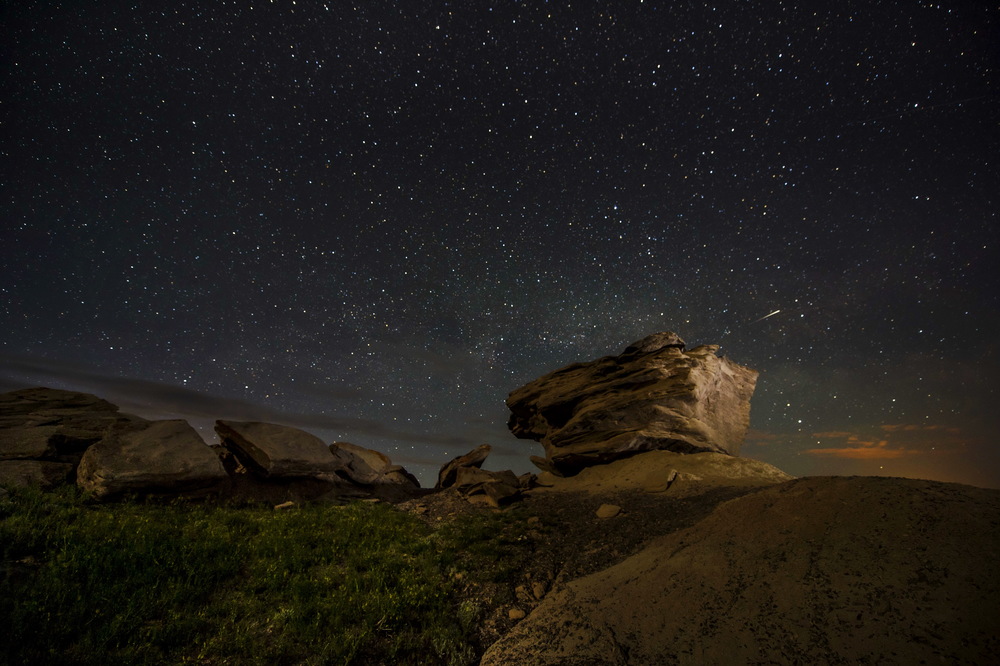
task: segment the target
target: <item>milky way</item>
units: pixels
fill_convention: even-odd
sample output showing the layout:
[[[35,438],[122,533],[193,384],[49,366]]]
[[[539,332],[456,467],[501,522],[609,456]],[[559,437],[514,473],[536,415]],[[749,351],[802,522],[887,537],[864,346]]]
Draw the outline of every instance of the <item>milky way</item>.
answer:
[[[2,10],[4,81],[0,389],[45,385],[94,392],[142,415],[188,417],[210,438],[213,418],[255,418],[293,423],[321,435],[381,449],[428,480],[439,464],[485,441],[498,450],[486,466],[526,471],[538,446],[507,434],[504,397],[525,382],[568,363],[613,354],[652,331],[675,330],[690,344],[721,343],[723,354],[761,371],[745,453],[798,474],[893,474],[1000,486],[1000,456],[997,452],[998,224],[998,7],[983,2],[728,2],[361,2],[71,3],[16,3]]]

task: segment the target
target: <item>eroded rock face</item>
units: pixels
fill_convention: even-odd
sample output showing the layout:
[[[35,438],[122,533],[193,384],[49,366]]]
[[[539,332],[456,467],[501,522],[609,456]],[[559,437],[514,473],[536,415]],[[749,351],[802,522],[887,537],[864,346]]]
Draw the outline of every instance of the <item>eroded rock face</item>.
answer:
[[[185,420],[167,420],[150,422],[128,430],[115,433],[88,448],[81,459],[77,472],[77,485],[103,499],[130,493],[145,495],[160,494],[197,496],[219,490],[228,477],[218,456]]]
[[[673,332],[656,333],[632,344],[617,356],[607,356],[588,363],[577,363],[548,374],[512,392],[506,401],[511,413],[508,425],[515,437],[538,440],[545,448],[545,458],[533,456],[532,461],[543,470],[570,475],[587,466],[604,463],[645,451],[664,450],[689,453],[705,451],[737,455],[749,426],[750,399],[759,373],[717,355],[718,345],[704,345],[685,352],[684,342]]]

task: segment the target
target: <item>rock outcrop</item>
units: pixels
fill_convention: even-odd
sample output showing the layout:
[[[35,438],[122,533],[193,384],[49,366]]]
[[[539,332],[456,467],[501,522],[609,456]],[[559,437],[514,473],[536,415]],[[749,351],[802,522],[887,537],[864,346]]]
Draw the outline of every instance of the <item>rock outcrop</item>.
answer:
[[[720,664],[995,663],[1000,643],[995,621],[1000,611],[1000,550],[1000,491],[910,479],[813,477],[785,482],[718,505],[713,513],[688,528],[659,537],[636,554],[607,569],[576,580],[552,592],[508,634],[488,649],[481,662],[482,666],[554,666],[558,664]]]
[[[90,394],[41,387],[26,389],[0,394],[0,484],[52,486],[70,481],[84,452],[117,428],[146,423],[145,419],[120,413],[117,406]]]
[[[480,501],[494,507],[499,507],[519,498],[521,491],[530,488],[535,476],[528,474],[519,477],[509,470],[499,471],[490,471],[480,469],[493,448],[489,444],[484,444],[442,466],[435,489],[440,490],[453,488],[471,501]]]
[[[185,420],[165,420],[140,424],[113,432],[87,449],[80,462],[77,472],[77,484],[83,489],[91,492],[99,499],[114,498],[128,493],[193,497],[222,492],[228,477],[219,458]]]
[[[666,450],[687,453],[704,451],[738,455],[749,424],[750,399],[759,373],[718,355],[718,345],[703,345],[685,352],[684,343],[674,332],[653,334],[626,347],[620,355],[604,357],[591,362],[573,364],[535,380],[510,393],[507,403],[511,413],[508,425],[515,437],[537,440],[544,446],[545,458],[532,456],[532,460],[539,468],[561,475],[573,474],[588,466],[602,464],[643,451]]]
[[[375,498],[396,502],[420,493],[418,480],[382,453],[347,443],[328,445],[313,435],[295,428],[270,423],[218,421],[216,427],[222,443],[209,447],[185,420],[152,421],[121,413],[116,405],[89,394],[46,388],[31,388],[0,394],[0,485],[52,487],[73,482],[99,499],[113,500],[124,495],[171,498],[215,497],[221,500],[279,502],[325,501],[340,502],[352,498]]]
[[[337,473],[355,483],[362,485],[394,485],[420,488],[419,481],[403,467],[392,463],[391,459],[381,452],[346,442],[335,442],[328,447],[340,465]]]

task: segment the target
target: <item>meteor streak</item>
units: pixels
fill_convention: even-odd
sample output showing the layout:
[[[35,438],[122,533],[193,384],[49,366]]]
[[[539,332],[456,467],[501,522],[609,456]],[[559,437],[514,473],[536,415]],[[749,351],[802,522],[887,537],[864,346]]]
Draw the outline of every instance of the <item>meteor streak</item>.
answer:
[[[764,320],[781,312],[780,309],[772,312],[750,323],[756,323]]]

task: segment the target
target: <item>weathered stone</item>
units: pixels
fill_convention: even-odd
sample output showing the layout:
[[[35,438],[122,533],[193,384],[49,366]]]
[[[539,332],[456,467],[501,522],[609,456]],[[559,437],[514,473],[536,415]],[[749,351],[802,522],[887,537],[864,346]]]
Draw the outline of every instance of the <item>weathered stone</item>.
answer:
[[[89,394],[39,387],[0,394],[0,459],[21,459],[50,460],[75,463],[88,447],[101,440],[109,430],[146,421],[135,416],[119,413],[118,406]]]
[[[228,478],[220,459],[187,422],[182,420],[153,421],[142,426],[113,434],[87,449],[82,458],[77,473],[77,485],[101,499],[133,493],[143,495],[178,494],[198,494],[218,489]]]
[[[55,445],[50,441],[52,436],[59,432],[59,426],[50,426],[24,427],[17,427],[0,430],[0,459],[42,459],[57,456]]]
[[[969,664],[996,663],[1000,640],[996,629],[1000,603],[1000,490],[906,479],[869,477],[812,477],[776,485],[717,505],[713,513],[687,527],[651,539],[638,552],[608,568],[575,580],[547,594],[526,619],[486,650],[481,666],[593,664],[833,664],[938,662]]]
[[[328,447],[340,465],[339,473],[355,483],[366,485],[391,484],[410,486],[419,489],[419,481],[402,466],[396,465],[383,453],[346,442],[335,442]]]
[[[250,464],[260,473],[268,477],[331,477],[340,468],[340,464],[323,441],[311,434],[289,426],[256,422],[239,422],[218,420],[215,427],[224,447],[233,452],[244,465]]]
[[[452,486],[465,496],[485,495],[485,503],[494,507],[499,507],[520,496],[521,486],[518,478],[510,469],[499,472],[483,470],[475,467],[461,467],[456,470],[455,478]]]
[[[604,519],[616,517],[620,514],[622,510],[620,506],[611,504],[603,504],[596,510],[595,515],[599,518]]]
[[[454,483],[459,469],[469,467],[479,468],[490,454],[492,447],[488,444],[484,444],[477,447],[465,455],[457,457],[443,466],[439,472],[438,481],[434,488],[441,489],[451,487]]]
[[[73,471],[74,464],[40,460],[0,460],[0,486],[36,486],[46,489],[65,483]]]
[[[116,405],[90,394],[43,387],[16,390],[0,395],[0,413],[7,415],[20,415],[27,416],[42,412],[50,411],[115,413],[119,410]]]
[[[669,450],[686,453],[708,451],[737,455],[749,425],[750,400],[758,373],[717,355],[718,345],[704,345],[686,352],[677,334],[668,332],[655,334],[628,346],[622,354],[570,365],[540,378],[512,392],[507,401],[511,414],[508,425],[515,436],[542,442],[546,456],[531,458],[540,469],[558,474],[573,474],[585,467],[652,450]]]

